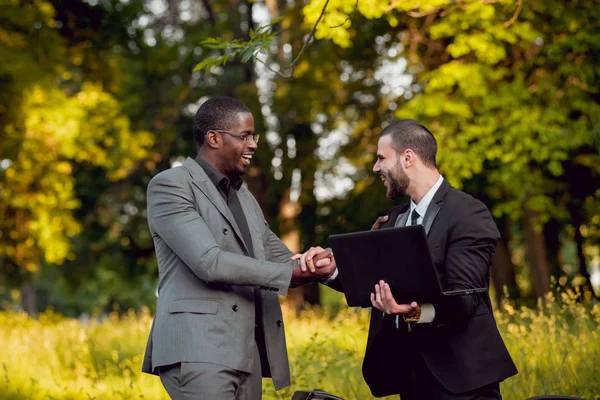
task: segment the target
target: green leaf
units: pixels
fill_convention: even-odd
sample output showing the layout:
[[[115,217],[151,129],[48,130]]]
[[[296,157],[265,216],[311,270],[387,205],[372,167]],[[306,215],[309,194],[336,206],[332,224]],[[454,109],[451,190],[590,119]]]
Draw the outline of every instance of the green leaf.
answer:
[[[204,68],[206,71],[206,73],[209,73],[211,68],[215,65],[216,60],[213,58],[208,58],[199,63],[195,66],[193,70],[194,72],[203,70]]]
[[[219,65],[223,65],[223,66],[228,62],[229,58],[229,54],[226,54],[222,56],[220,61]]]
[[[263,25],[258,28],[256,32],[256,35],[259,36],[264,35],[271,27],[271,25],[269,24],[267,25]]]
[[[222,43],[220,39],[210,37],[206,39],[201,41],[200,44],[203,45],[207,45],[218,44]]]
[[[253,55],[253,50],[255,50],[251,47],[247,47],[242,53],[241,55],[241,59],[242,63],[247,63]]]

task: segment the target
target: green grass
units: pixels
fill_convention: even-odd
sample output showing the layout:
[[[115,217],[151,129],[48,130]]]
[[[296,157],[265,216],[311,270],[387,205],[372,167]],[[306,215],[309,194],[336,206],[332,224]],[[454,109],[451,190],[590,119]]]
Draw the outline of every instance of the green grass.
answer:
[[[0,354],[0,399],[168,399],[157,377],[140,373],[141,360],[152,318],[148,313],[128,314],[120,317],[113,315],[105,320],[83,323],[48,312],[35,319],[19,313],[0,313],[0,340],[3,350]],[[600,398],[600,341],[598,335],[600,320],[600,305],[583,305],[571,296],[566,296],[560,301],[551,299],[546,306],[536,309],[505,307],[504,312],[497,315],[500,330],[521,374],[504,382],[501,387],[505,400],[522,400],[538,394],[564,394],[590,399]],[[276,393],[269,380],[264,380],[264,399],[289,399],[295,390],[304,390],[318,387],[349,399],[372,399],[360,372],[367,334],[368,311],[343,307],[334,315],[330,308],[307,310],[298,315],[284,307],[286,330],[292,373],[292,386]]]

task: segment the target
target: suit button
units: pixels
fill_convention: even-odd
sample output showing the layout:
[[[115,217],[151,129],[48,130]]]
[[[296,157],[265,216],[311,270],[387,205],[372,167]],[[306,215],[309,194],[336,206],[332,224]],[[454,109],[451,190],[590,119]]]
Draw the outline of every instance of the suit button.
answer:
[[[282,326],[282,322],[281,320],[277,320],[276,323],[277,327],[281,327]]]
[[[223,234],[226,235],[227,235],[229,231],[227,230],[229,229],[225,228],[223,230]]]
[[[232,308],[233,311],[236,312],[237,312],[239,308],[238,305],[233,305]]]

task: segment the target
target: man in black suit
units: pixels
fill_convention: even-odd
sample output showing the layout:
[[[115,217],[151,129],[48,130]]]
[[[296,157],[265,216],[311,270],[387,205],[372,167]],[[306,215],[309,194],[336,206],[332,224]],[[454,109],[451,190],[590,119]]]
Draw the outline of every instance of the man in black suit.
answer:
[[[450,296],[433,304],[397,304],[386,282],[380,281],[371,297],[373,307],[365,357],[363,364],[363,375],[374,396],[380,397],[399,393],[402,400],[481,400],[502,399],[498,383],[518,372],[497,329],[488,294]],[[484,287],[489,287],[491,261],[500,235],[486,206],[467,194],[450,186],[436,169],[437,142],[429,130],[414,120],[404,120],[387,126],[380,134],[376,164],[372,170],[382,178],[390,200],[408,195],[410,202],[397,206],[386,217],[380,217],[372,228],[377,229],[422,224],[426,232],[430,251],[440,280],[445,291]],[[302,264],[319,266],[328,255],[315,248],[308,251],[301,259]],[[402,262],[402,254],[398,254],[398,263]]]
[[[366,352],[363,364],[363,374],[373,394],[377,397],[400,393],[401,400],[446,399],[451,400],[502,399],[498,383],[518,372],[505,346],[497,328],[488,294],[451,296],[433,304],[396,304],[387,283],[380,281],[371,297],[373,307]],[[406,195],[412,200],[396,207],[374,227],[386,228],[422,224],[426,231],[431,255],[443,288],[447,291],[489,286],[491,261],[500,235],[487,208],[479,201],[459,190],[455,189],[441,176],[436,167],[437,143],[430,131],[416,121],[404,120],[387,126],[381,133],[378,144],[377,161],[372,170],[381,177],[387,190],[387,198],[393,199]],[[399,253],[398,263],[403,259]]]

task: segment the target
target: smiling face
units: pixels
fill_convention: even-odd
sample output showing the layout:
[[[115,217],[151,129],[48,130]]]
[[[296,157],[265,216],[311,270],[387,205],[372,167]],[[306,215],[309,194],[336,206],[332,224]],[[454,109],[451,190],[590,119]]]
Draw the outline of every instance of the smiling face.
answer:
[[[410,180],[403,168],[401,164],[400,159],[397,153],[391,146],[391,136],[387,135],[380,138],[378,143],[377,160],[372,171],[381,177],[387,190],[386,194],[388,199],[395,199],[405,195],[409,185]]]
[[[245,142],[243,138],[233,136],[224,132],[218,132],[222,140],[222,145],[219,154],[219,170],[230,179],[245,174],[250,164],[253,155],[257,148],[257,144],[249,137]],[[250,134],[254,133],[254,120],[251,113],[238,113],[237,121],[226,128],[226,130],[237,134],[241,134],[245,133]]]

